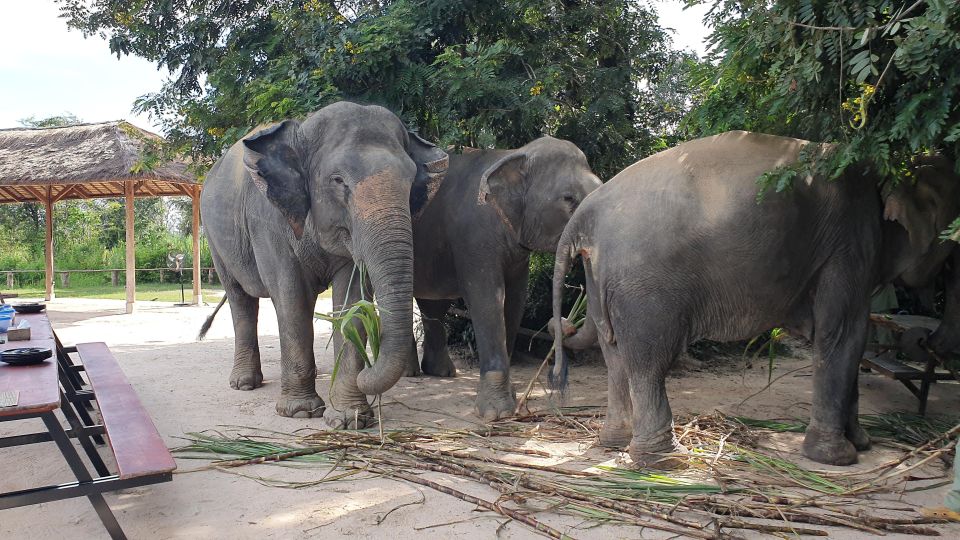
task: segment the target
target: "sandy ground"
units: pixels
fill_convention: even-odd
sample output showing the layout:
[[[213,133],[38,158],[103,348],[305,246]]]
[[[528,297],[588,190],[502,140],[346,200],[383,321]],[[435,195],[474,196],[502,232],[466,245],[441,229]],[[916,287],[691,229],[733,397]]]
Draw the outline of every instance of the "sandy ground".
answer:
[[[176,475],[172,482],[105,495],[129,538],[383,538],[530,538],[536,535],[523,525],[505,519],[443,494],[386,479],[352,480],[299,490],[266,487],[248,478],[212,471]],[[169,304],[142,302],[136,315],[122,315],[123,302],[64,299],[51,303],[49,313],[64,344],[103,340],[111,347],[170,447],[179,446],[182,434],[231,424],[290,432],[301,428],[324,429],[320,419],[290,419],[277,416],[273,408],[279,393],[279,347],[276,318],[269,300],[261,303],[260,340],[266,386],[253,392],[233,391],[227,385],[233,345],[230,313],[220,313],[206,341],[195,342],[196,331],[213,306],[176,308]],[[806,417],[811,397],[811,374],[807,352],[801,349],[794,356],[780,359],[774,376],[793,371],[740,407],[738,403],[767,384],[767,374],[760,365],[746,371],[741,360],[672,376],[667,383],[674,413],[706,413],[715,409],[758,418]],[[389,426],[401,421],[463,426],[477,420],[471,415],[478,371],[462,367],[457,379],[405,378],[385,396],[384,415]],[[103,538],[108,537],[86,499],[75,499],[0,512],[0,539],[35,539],[56,537]],[[53,443],[34,446],[0,450],[0,492],[73,479]],[[872,374],[861,376],[861,412],[915,411],[916,401],[900,384]],[[541,515],[542,520],[579,538],[663,538],[669,536],[649,529],[610,525],[592,528],[573,516]],[[607,377],[602,364],[573,366],[568,403],[572,405],[604,405]],[[934,414],[960,411],[960,392],[955,384],[938,384],[932,389],[929,411]],[[319,393],[326,399],[333,354],[325,349],[330,325],[317,323],[316,348],[320,364]],[[300,479],[316,478],[324,471],[258,466],[243,471],[273,477],[294,474]],[[919,506],[939,504],[946,488],[910,493],[901,500]],[[433,475],[435,479],[492,501],[498,496],[492,489]],[[616,459],[616,452],[559,445],[567,456],[586,453],[595,461]],[[878,449],[862,454],[859,467],[868,468],[891,457],[888,451]],[[0,426],[0,436],[40,428],[38,420]],[[536,366],[528,363],[515,367],[514,382],[522,390]],[[787,434],[777,443],[793,453],[799,448],[800,435]],[[959,526],[940,526],[945,537],[960,537]],[[853,531],[829,529],[834,538],[857,538]],[[178,460],[182,471],[200,466],[196,460]],[[377,519],[401,504],[420,502],[394,510],[379,526]],[[813,468],[821,467],[791,453],[790,458]],[[543,391],[537,390],[531,406],[544,403]]]

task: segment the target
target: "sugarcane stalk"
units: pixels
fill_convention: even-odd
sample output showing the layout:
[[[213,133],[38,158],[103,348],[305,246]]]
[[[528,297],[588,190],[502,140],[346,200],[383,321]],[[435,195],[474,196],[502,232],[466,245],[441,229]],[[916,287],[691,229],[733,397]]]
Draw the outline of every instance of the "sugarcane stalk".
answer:
[[[512,519],[528,526],[534,530],[547,536],[559,540],[572,540],[574,538],[543,523],[528,515],[498,504],[493,503],[426,479],[400,471],[381,471],[385,474],[408,482],[428,487],[442,493],[449,495]]]

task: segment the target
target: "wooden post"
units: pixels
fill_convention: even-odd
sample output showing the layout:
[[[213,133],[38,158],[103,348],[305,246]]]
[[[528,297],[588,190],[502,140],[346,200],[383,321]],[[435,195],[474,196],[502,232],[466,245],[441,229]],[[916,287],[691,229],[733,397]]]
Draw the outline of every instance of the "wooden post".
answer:
[[[45,255],[45,300],[50,301],[55,300],[54,279],[54,243],[53,239],[54,221],[52,195],[52,188],[47,185],[45,193],[45,200],[43,201],[45,206],[45,241],[44,245]]]
[[[201,190],[201,186],[197,185],[193,187],[192,200],[192,226],[193,248],[193,270],[192,274],[193,280],[193,304],[198,305],[202,303],[201,286],[200,259],[200,209],[199,202]]]
[[[111,270],[111,285],[114,286],[118,286],[119,284],[119,271],[117,270]]]
[[[61,286],[64,288],[69,288],[70,284],[70,273],[68,272],[59,272],[61,280]]]
[[[6,274],[6,278],[7,288],[11,288],[10,289],[14,288],[14,273],[12,272],[7,272]]]
[[[126,219],[126,313],[133,313],[135,309],[135,292],[136,288],[135,261],[134,209],[134,185],[133,181],[125,181],[124,184]]]

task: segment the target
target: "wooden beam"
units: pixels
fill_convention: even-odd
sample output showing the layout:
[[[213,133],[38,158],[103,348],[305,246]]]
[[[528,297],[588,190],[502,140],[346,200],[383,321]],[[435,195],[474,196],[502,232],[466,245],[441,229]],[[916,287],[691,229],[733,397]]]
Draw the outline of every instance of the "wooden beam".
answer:
[[[51,186],[47,186],[42,201],[45,206],[45,241],[44,245],[45,273],[45,301],[51,301],[55,300],[54,280],[54,243],[53,239],[54,227],[54,220],[52,190]]]
[[[193,248],[193,304],[198,305],[202,303],[201,288],[200,261],[200,186],[198,185],[193,187],[192,200],[192,226]]]
[[[87,199],[98,198],[97,196],[88,190],[86,185],[82,184],[75,184],[76,191],[83,197],[81,198]]]
[[[195,185],[179,183],[173,183],[174,186],[185,195],[192,198],[194,195],[194,191],[200,189],[200,185]],[[199,191],[196,192],[199,193]]]
[[[134,207],[134,202],[135,198],[133,181],[127,181],[123,183],[125,198],[126,222],[126,313],[133,313],[135,309],[135,297],[136,285],[135,262]]]
[[[5,197],[10,199],[15,202],[26,202],[23,196],[18,193],[15,189],[9,188],[6,186],[0,186],[0,191]]]
[[[27,186],[20,186],[25,190],[36,198],[37,202],[41,203],[45,203],[48,199],[48,195],[52,187],[47,186],[45,190],[35,186]]]
[[[77,191],[80,184],[74,184],[67,186],[56,195],[53,197],[52,202],[58,202],[63,199],[67,196]]]
[[[138,187],[144,192],[146,192],[149,196],[153,197],[157,197],[158,196],[154,191],[150,189],[149,184],[145,181],[144,181],[140,183]]]

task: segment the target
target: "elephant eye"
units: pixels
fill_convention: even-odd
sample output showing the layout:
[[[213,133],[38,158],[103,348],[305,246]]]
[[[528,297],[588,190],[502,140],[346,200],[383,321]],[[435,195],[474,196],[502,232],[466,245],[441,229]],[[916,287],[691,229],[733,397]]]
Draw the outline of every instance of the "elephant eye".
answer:
[[[345,183],[343,176],[338,174],[335,174],[330,177],[331,181],[337,184],[341,185]]]
[[[576,208],[578,206],[579,202],[575,196],[570,195],[566,195],[562,197],[562,200],[572,208]]]

